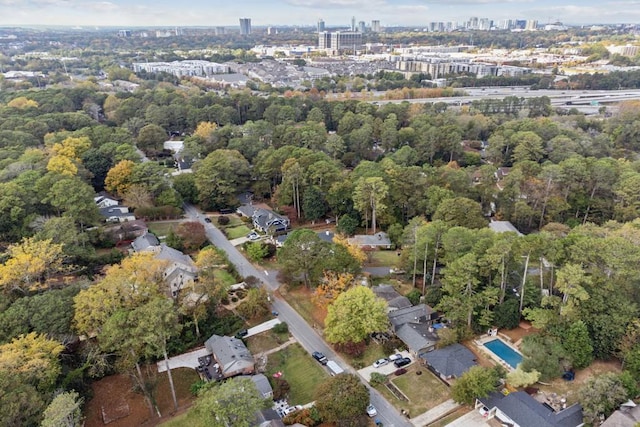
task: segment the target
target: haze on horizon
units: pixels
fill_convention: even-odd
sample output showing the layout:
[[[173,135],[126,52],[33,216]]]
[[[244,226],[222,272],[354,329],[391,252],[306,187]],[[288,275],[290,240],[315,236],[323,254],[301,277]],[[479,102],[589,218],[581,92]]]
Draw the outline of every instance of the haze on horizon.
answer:
[[[593,24],[640,23],[640,0],[576,0],[570,1],[554,0],[241,0],[234,2],[219,0],[193,0],[189,2],[161,0],[0,0],[0,26],[46,25],[79,26],[114,26],[119,27],[136,26],[238,26],[238,18],[251,17],[253,26],[278,25],[314,25],[321,17],[329,27],[350,25],[352,15],[369,25],[372,20],[380,20],[382,26],[414,26],[421,29],[430,21],[464,21],[473,16],[498,21],[502,19],[536,19],[541,24],[560,21],[566,24]]]

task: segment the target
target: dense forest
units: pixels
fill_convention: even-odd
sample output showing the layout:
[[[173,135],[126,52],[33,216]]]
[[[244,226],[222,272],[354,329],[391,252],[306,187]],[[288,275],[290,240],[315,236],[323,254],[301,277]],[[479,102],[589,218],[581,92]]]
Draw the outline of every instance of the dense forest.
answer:
[[[453,110],[444,105],[392,103],[380,106],[369,102],[326,100],[319,91],[288,92],[281,96],[256,96],[249,90],[220,95],[183,82],[181,86],[148,80],[135,92],[105,93],[88,80],[72,88],[0,91],[0,274],[0,382],[7,395],[0,404],[0,421],[15,425],[38,423],[55,390],[85,391],[88,383],[126,365],[132,370],[141,360],[154,360],[186,349],[214,330],[234,330],[211,311],[179,310],[158,291],[158,267],[142,256],[122,258],[113,238],[105,233],[94,198],[103,189],[119,197],[139,215],[148,218],[178,216],[184,202],[196,203],[206,210],[237,207],[237,194],[248,190],[277,209],[288,208],[294,224],[335,217],[339,233],[384,229],[401,252],[405,270],[419,277],[417,290],[455,326],[455,341],[491,326],[511,327],[524,316],[542,331],[524,345],[525,369],[538,370],[546,379],[561,375],[565,369],[586,367],[593,359],[622,358],[635,381],[640,380],[640,340],[638,335],[640,211],[639,104],[626,103],[611,117],[555,114],[547,99],[507,99],[493,106],[479,102]],[[184,139],[183,156],[194,160],[193,173],[172,177],[173,159],[162,147],[168,138]],[[307,286],[318,286],[323,270],[358,272],[352,258],[337,267],[327,266],[328,258],[304,260],[313,277],[304,275]],[[493,233],[486,227],[491,219],[510,221],[526,236]],[[221,253],[201,250],[195,263],[219,266]],[[179,317],[186,327],[166,330],[160,312]],[[149,290],[135,293],[120,286],[133,271],[142,271],[132,288]],[[77,335],[99,333],[101,346],[77,342]],[[139,148],[151,161],[142,163]],[[135,341],[144,331],[147,342]]]

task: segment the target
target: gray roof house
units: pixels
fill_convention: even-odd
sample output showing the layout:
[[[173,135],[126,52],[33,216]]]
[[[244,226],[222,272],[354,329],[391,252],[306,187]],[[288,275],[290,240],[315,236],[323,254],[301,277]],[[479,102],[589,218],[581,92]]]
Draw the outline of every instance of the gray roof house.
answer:
[[[496,417],[503,423],[515,427],[579,427],[584,425],[583,418],[582,408],[579,404],[575,404],[563,410],[556,412],[536,400],[528,394],[522,391],[518,391],[505,395],[496,391],[484,398],[477,399],[476,408],[484,406],[489,410],[488,414],[488,418]]]
[[[139,252],[161,245],[159,241],[155,235],[147,232],[141,236],[137,237],[131,244],[134,251]]]
[[[119,200],[105,192],[101,192],[96,196],[94,197],[94,201],[98,207],[98,208],[102,208],[119,205]]]
[[[349,243],[359,247],[378,248],[391,249],[392,243],[388,236],[385,232],[379,232],[373,235],[356,235],[348,239]]]
[[[250,378],[255,384],[257,389],[264,398],[272,398],[273,394],[273,390],[271,386],[267,377],[263,374],[257,374],[250,377]]]
[[[399,294],[392,285],[381,285],[377,286],[374,286],[371,288],[375,295],[383,299],[387,302],[387,311],[390,312],[400,309],[411,307],[412,305],[409,299]]]
[[[215,360],[219,366],[220,373],[224,379],[238,375],[250,375],[254,373],[255,369],[255,362],[253,357],[243,342],[237,338],[225,336],[212,335],[205,343],[205,347],[211,352]]]
[[[130,212],[128,207],[119,205],[110,205],[99,209],[100,214],[105,218],[106,222],[119,222],[134,221],[136,218],[134,214]]]
[[[185,284],[191,281],[195,281],[197,277],[197,269],[192,259],[187,255],[175,249],[168,246],[164,243],[160,243],[156,236],[150,233],[147,233],[135,239],[132,243],[133,252],[152,252],[156,254],[154,258],[166,261],[166,266],[164,272],[165,281],[168,283],[171,296],[176,297]]]
[[[476,365],[476,357],[470,350],[461,344],[457,343],[452,345],[426,353],[420,356],[425,360],[428,367],[431,369],[444,380],[448,380],[454,378],[458,378],[472,367]]]
[[[418,305],[404,308],[389,312],[388,317],[396,336],[405,343],[414,356],[418,356],[434,349],[438,338],[431,325],[438,315],[432,308],[424,304]]]
[[[640,422],[640,406],[630,406],[624,405],[619,409],[612,413],[599,427],[633,427],[637,426]],[[628,402],[631,404],[632,402]]]
[[[516,233],[519,237],[524,235],[509,221],[496,221],[492,220],[488,225],[490,229],[497,233],[512,232]]]
[[[243,216],[252,218],[254,229],[264,232],[277,232],[284,231],[290,227],[290,221],[288,217],[278,214],[270,210],[253,206],[249,204],[244,204],[237,208],[236,212]]]

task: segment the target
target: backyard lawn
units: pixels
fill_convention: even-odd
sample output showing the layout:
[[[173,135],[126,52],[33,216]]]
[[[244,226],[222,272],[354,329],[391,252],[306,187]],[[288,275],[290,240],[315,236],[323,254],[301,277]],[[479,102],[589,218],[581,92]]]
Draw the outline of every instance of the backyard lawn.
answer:
[[[282,378],[287,381],[290,386],[289,396],[288,401],[290,405],[301,405],[309,403],[314,400],[314,393],[319,384],[325,380],[328,375],[321,367],[299,344],[295,343],[279,351],[268,356],[267,369],[265,375],[271,378],[276,372],[282,372]]]
[[[376,267],[394,267],[398,264],[400,257],[398,256],[396,251],[384,250],[377,251],[373,251],[367,252],[368,259],[367,266]]]
[[[162,237],[167,236],[172,228],[175,230],[182,221],[178,220],[174,221],[168,221],[148,222],[147,225],[150,232],[154,234],[159,238]]]
[[[408,368],[408,372],[401,376],[397,377],[392,375],[391,380],[396,387],[401,390],[403,394],[409,398],[408,402],[398,398],[389,391],[385,385],[379,385],[375,388],[381,392],[390,403],[400,410],[407,410],[411,416],[417,416],[445,401],[450,398],[448,388],[427,369],[415,363]],[[417,371],[422,371],[421,375],[416,374]]]
[[[233,275],[227,271],[223,269],[216,269],[214,272],[214,278],[226,286],[230,286],[237,283],[237,282]]]

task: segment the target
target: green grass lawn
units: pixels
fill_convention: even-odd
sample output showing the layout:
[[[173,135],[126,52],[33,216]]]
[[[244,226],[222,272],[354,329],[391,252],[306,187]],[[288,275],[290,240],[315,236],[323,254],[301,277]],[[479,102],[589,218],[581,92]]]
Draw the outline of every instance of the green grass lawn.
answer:
[[[324,381],[328,375],[321,367],[300,345],[296,343],[288,346],[282,350],[268,356],[266,374],[270,379],[274,373],[281,372],[284,374],[282,378],[289,383],[290,389],[288,402],[292,405],[301,404],[306,404],[314,400],[314,393],[318,385]]]
[[[376,386],[376,389],[381,392],[390,403],[400,410],[405,408],[413,417],[421,414],[447,400],[450,396],[448,387],[446,386],[429,371],[424,367],[414,363],[404,375],[397,377],[392,375],[391,380],[410,400],[407,402],[397,398],[383,385]],[[416,374],[417,371],[422,371],[421,375]]]
[[[361,369],[365,367],[370,365],[377,360],[388,356],[383,349],[382,345],[376,343],[372,341],[366,348],[366,349],[362,356],[356,358],[349,355],[345,353],[340,353],[341,357],[348,361],[350,365],[357,369]]]
[[[276,334],[272,329],[259,334],[249,337],[245,339],[246,344],[251,353],[255,355],[277,347],[287,341],[289,338],[288,334]]]
[[[230,286],[236,283],[236,280],[233,275],[228,272],[227,270],[222,269],[218,269],[214,271],[214,277],[225,285]]]
[[[368,260],[367,265],[374,267],[394,267],[398,264],[400,257],[398,257],[396,251],[386,250],[376,251],[368,252]]]
[[[246,224],[242,219],[242,218],[236,215],[227,215],[225,216],[229,219],[229,223],[225,225],[221,225],[219,224],[217,218],[215,221],[216,225],[220,228],[222,229],[235,227],[240,225],[244,225]]]
[[[252,231],[245,225],[243,224],[235,227],[225,228],[224,231],[226,234],[228,239],[231,240],[242,237],[244,237],[250,233]]]
[[[148,222],[147,224],[150,232],[154,233],[158,237],[162,236],[166,236],[169,232],[172,227],[175,231],[175,228],[182,222],[177,220],[178,221],[170,221],[152,222]]]

